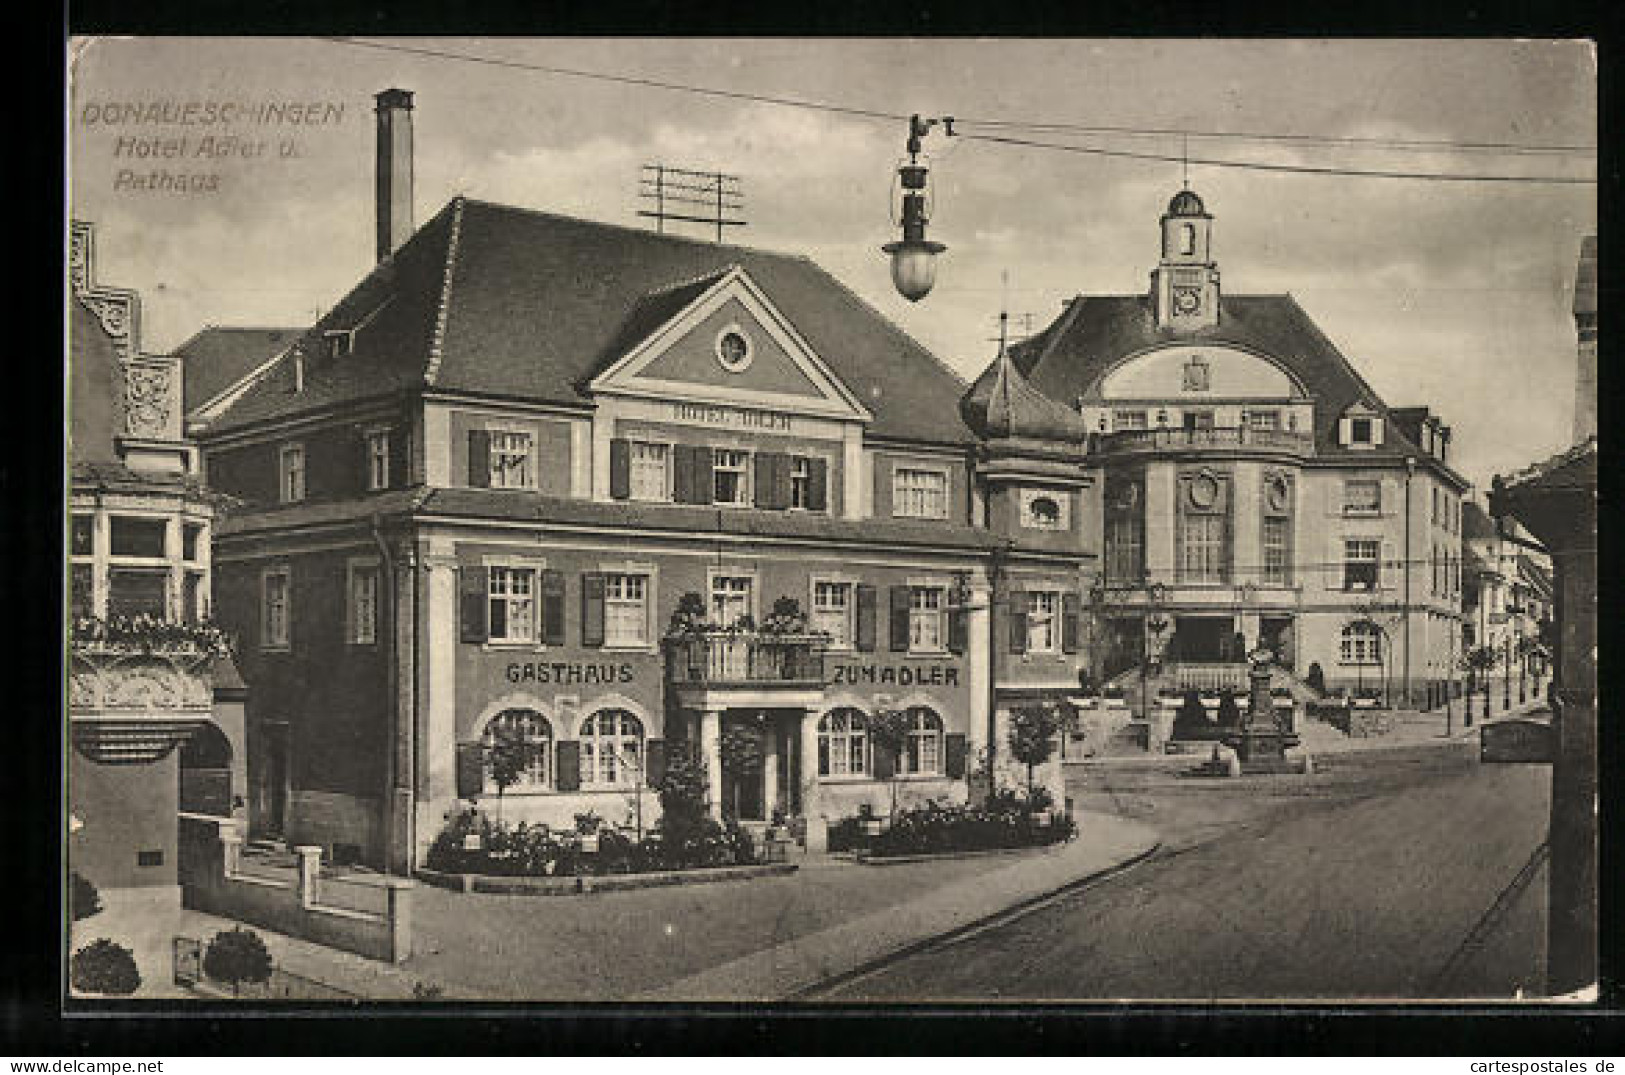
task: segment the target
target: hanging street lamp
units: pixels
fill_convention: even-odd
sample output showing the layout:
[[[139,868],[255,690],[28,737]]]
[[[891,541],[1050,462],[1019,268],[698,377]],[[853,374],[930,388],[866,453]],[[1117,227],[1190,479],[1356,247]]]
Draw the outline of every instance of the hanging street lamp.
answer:
[[[927,240],[924,232],[934,206],[928,179],[928,166],[920,162],[921,139],[932,127],[940,122],[948,136],[953,136],[953,117],[926,120],[915,114],[910,119],[907,143],[908,161],[899,165],[893,209],[893,224],[901,223],[902,240],[886,244],[881,249],[891,257],[891,275],[896,291],[912,302],[917,302],[930,292],[935,283],[936,257],[947,248],[944,244]]]

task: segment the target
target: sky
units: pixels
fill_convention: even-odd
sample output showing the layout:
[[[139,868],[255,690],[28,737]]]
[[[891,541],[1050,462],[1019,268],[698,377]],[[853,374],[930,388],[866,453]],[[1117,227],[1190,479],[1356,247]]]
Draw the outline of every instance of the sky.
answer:
[[[809,255],[967,379],[994,357],[1000,308],[1009,311],[1013,333],[1043,328],[1071,295],[1144,293],[1158,254],[1158,218],[1182,181],[1181,155],[1343,169],[1592,177],[1594,153],[1541,154],[1208,139],[1209,132],[1591,147],[1597,135],[1595,51],[1585,42],[788,39],[364,39],[502,61],[480,64],[318,39],[93,38],[72,41],[66,104],[72,217],[97,223],[99,280],[141,292],[144,351],[166,353],[206,325],[306,325],[348,291],[374,264],[374,93],[395,86],[415,92],[415,221],[425,222],[456,194],[637,227],[642,164],[721,170],[741,178],[747,227],[729,229],[728,242]],[[1292,294],[1390,406],[1428,404],[1454,429],[1453,462],[1477,485],[1569,446],[1576,375],[1571,285],[1581,237],[1596,230],[1596,186],[1411,180],[1263,172],[1189,163],[1188,180],[1215,218],[1213,249],[1228,294]],[[825,112],[528,70],[521,63],[902,114],[958,117],[955,138],[936,128],[924,139],[936,192],[929,237],[947,244],[933,293],[915,305],[894,293],[880,246],[896,237],[888,201],[906,132],[902,120]],[[295,127],[106,123],[104,105],[306,102],[333,106],[331,123]],[[1167,156],[1174,161],[1131,160],[971,140],[965,134],[994,134]],[[264,156],[197,157],[208,134],[265,139]],[[1189,131],[1190,137],[1107,135],[992,126],[994,122]],[[161,169],[212,189],[179,192],[134,188],[129,180]],[[138,141],[185,137],[184,157],[137,157]]]

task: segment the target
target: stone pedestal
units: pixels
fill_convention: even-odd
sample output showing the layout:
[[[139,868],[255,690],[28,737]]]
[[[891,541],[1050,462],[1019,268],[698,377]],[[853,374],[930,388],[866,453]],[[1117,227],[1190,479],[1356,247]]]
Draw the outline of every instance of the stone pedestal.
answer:
[[[1295,770],[1284,754],[1287,748],[1298,746],[1299,736],[1283,729],[1276,720],[1273,699],[1270,691],[1271,675],[1269,664],[1273,657],[1268,651],[1258,650],[1249,655],[1249,702],[1239,730],[1226,736],[1224,742],[1234,749],[1243,773],[1283,773]]]

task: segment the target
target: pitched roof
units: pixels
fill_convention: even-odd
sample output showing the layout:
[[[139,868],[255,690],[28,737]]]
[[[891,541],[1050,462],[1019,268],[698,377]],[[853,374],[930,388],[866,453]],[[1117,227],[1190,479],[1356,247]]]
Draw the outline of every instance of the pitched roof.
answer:
[[[1509,491],[1518,491],[1526,488],[1544,490],[1569,489],[1588,489],[1594,492],[1597,486],[1597,462],[1598,444],[1596,436],[1592,435],[1584,441],[1556,455],[1503,478],[1497,477],[1495,484],[1502,485]]]
[[[1077,296],[1048,328],[1012,348],[1017,366],[1035,387],[1053,399],[1067,405],[1096,389],[1101,378],[1119,359],[1156,346],[1181,343],[1231,344],[1267,354],[1298,380],[1316,401],[1315,440],[1318,455],[1335,457],[1356,454],[1337,443],[1337,420],[1350,405],[1361,400],[1385,415],[1389,408],[1290,295],[1223,295],[1217,326],[1175,332],[1157,327],[1152,299],[1146,295]],[[1431,459],[1390,421],[1381,449],[1357,451],[1362,459],[1416,457],[1420,463]]]
[[[183,381],[183,409],[188,412],[212,400],[254,370],[292,344],[303,332],[302,327],[249,327],[207,326],[173,351],[182,359]]]
[[[304,392],[294,394],[287,362],[224,413],[210,432],[429,383],[443,389],[578,406],[590,403],[580,386],[634,335],[652,330],[651,319],[680,309],[720,273],[737,264],[752,278],[847,387],[875,414],[871,435],[932,443],[969,443],[973,437],[958,419],[957,405],[965,383],[932,355],[808,258],[710,242],[457,198],[372,273],[312,330],[360,327],[348,357],[307,361]]]
[[[1465,540],[1482,539],[1494,539],[1502,536],[1502,531],[1496,520],[1491,517],[1486,510],[1475,501],[1465,498],[1461,504],[1461,534]]]

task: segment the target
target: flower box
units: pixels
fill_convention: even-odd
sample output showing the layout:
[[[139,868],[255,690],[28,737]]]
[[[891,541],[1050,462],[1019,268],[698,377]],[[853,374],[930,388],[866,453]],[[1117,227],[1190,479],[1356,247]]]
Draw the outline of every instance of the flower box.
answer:
[[[598,834],[583,834],[580,838],[580,848],[583,853],[592,854],[596,854],[599,850],[600,839]]]

